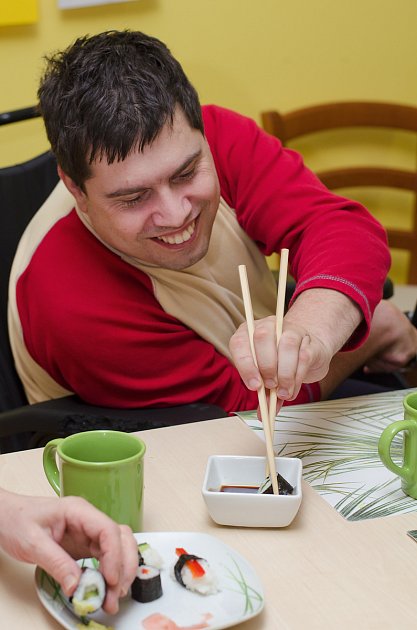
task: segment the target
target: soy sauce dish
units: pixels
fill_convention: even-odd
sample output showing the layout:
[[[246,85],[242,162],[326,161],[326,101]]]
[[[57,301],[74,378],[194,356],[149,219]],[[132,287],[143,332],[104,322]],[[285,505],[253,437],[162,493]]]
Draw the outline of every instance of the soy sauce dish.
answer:
[[[214,455],[209,457],[202,489],[202,494],[211,517],[217,524],[224,525],[246,527],[286,527],[293,521],[301,504],[302,496],[301,482],[302,476],[302,462],[299,458],[275,457],[275,463],[276,471],[280,477],[279,482],[280,494],[275,496],[270,488],[266,493],[261,493],[266,476],[265,471],[266,461],[264,457]]]

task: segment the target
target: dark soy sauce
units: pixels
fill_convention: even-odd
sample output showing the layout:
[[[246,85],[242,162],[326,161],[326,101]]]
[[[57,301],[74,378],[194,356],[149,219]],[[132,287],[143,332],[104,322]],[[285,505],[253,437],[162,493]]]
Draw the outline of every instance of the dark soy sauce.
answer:
[[[236,484],[232,485],[225,484],[220,487],[220,492],[235,493],[250,493],[254,494],[258,492],[259,486],[241,485]],[[278,473],[277,478],[278,486],[280,495],[291,495],[294,491],[294,487],[284,478]],[[274,494],[271,483],[268,488],[261,493],[263,494]]]

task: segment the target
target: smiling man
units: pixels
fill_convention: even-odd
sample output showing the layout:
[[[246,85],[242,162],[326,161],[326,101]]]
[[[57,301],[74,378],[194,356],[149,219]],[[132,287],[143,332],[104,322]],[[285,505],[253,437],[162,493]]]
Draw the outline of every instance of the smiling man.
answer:
[[[326,397],[351,372],[364,363],[392,370],[417,354],[417,334],[402,314],[379,300],[390,260],[383,229],[361,205],[330,193],[303,164],[300,157],[263,132],[252,120],[214,105],[200,107],[198,95],[163,42],[139,32],[112,32],[78,39],[70,48],[49,58],[39,91],[40,107],[62,180],[28,227],[19,246],[11,275],[9,323],[16,365],[30,401],[38,401],[74,392],[87,402],[114,407],[161,407],[203,401],[218,405],[229,411],[255,408],[261,379],[284,400],[302,402]],[[289,247],[291,272],[298,282],[277,351],[274,321],[276,286],[264,256]],[[247,266],[256,320],[255,340],[259,369],[254,365],[250,354],[237,268],[240,263]]]
[[[108,245],[123,253],[159,267],[178,270],[184,269],[199,261],[207,253],[212,229],[220,199],[220,188],[212,156],[201,131],[191,128],[182,110],[178,105],[173,112],[172,123],[165,123],[157,137],[140,151],[134,150],[123,160],[109,164],[106,160],[95,161],[90,167],[90,174],[82,189],[59,167],[59,173],[62,180],[97,233]]]

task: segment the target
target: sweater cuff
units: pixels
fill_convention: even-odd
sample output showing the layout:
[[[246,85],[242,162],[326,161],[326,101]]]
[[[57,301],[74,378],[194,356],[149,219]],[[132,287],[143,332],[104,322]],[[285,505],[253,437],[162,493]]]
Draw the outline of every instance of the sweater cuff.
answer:
[[[290,306],[301,292],[315,288],[325,288],[335,290],[349,297],[359,308],[363,315],[363,319],[341,349],[340,351],[353,350],[362,345],[368,337],[372,318],[373,310],[367,297],[363,291],[354,283],[344,278],[328,274],[319,274],[297,283],[296,289],[290,302]]]

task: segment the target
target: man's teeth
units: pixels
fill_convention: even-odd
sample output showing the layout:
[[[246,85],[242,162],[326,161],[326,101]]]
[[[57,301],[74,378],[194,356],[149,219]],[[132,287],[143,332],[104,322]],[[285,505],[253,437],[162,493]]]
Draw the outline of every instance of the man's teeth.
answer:
[[[195,221],[193,221],[182,233],[178,233],[174,235],[161,236],[156,238],[162,241],[169,244],[180,244],[189,240],[193,234],[195,229]]]

